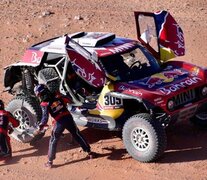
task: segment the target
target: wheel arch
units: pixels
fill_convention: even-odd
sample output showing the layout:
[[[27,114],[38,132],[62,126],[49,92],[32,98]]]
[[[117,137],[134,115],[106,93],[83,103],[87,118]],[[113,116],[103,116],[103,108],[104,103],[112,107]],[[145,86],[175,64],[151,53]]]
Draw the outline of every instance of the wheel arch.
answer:
[[[11,90],[14,86],[14,85],[22,80],[21,71],[21,66],[8,66],[10,67],[6,67],[4,70],[4,86],[6,89],[7,90]]]
[[[22,93],[22,89],[25,93],[33,94],[33,90],[36,79],[36,71],[35,67],[24,65],[20,65],[16,64],[6,67],[4,70],[4,84],[5,90],[14,95],[15,94],[17,95]]]
[[[129,95],[116,92],[109,92],[110,96],[115,96],[113,97],[121,98],[123,100],[123,104],[124,108],[125,108],[129,107],[130,109],[135,108],[135,112],[137,109],[137,107],[139,107],[146,112],[151,112],[149,111],[155,108],[155,106],[153,104],[148,101],[145,100],[139,97],[137,97]],[[136,105],[138,106],[135,106]]]

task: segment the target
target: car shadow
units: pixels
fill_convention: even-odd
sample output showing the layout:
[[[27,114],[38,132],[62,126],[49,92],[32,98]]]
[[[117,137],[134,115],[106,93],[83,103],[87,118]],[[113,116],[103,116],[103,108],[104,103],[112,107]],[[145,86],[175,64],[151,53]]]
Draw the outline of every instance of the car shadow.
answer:
[[[1,163],[0,166],[3,166],[11,164],[15,164],[19,163],[22,158],[27,158],[34,157],[47,156],[48,151],[48,147],[50,136],[50,132],[48,132],[48,134],[41,139],[31,144],[30,143],[30,147],[14,151],[13,152],[13,156],[10,160],[9,158],[5,163]],[[108,139],[113,140],[113,138],[116,138],[119,134],[116,132],[112,132],[99,130],[95,129],[86,128],[82,130],[81,131],[81,132],[89,144],[94,144],[98,142],[99,141],[103,141],[104,139]],[[63,138],[62,136],[58,143],[57,149],[57,153],[59,152],[76,149],[77,149],[78,152],[80,148],[80,146],[78,143],[73,140],[72,142],[71,139],[71,134],[66,131],[65,130]],[[115,160],[121,159],[123,153],[127,153],[125,149],[119,150],[121,149],[108,149],[106,150],[110,152],[99,154],[101,153],[97,153],[97,158],[108,156],[109,159],[117,159]],[[68,164],[75,163],[82,161],[87,160],[87,158],[82,158],[80,159],[74,160],[70,162]],[[67,164],[62,164],[64,165],[68,165]]]
[[[160,159],[158,159],[157,163],[170,163],[189,162],[193,161],[206,160],[207,158],[207,130],[203,130],[196,127],[191,123],[189,122],[181,122],[183,123],[178,123],[174,125],[167,129],[167,141],[168,143],[167,148],[163,155]],[[88,128],[81,132],[89,139],[90,144],[91,143],[95,143],[101,140],[106,139],[115,138],[121,135],[116,132],[106,132],[106,131],[90,129]],[[108,159],[113,160],[121,160],[125,159],[126,154],[128,154],[123,144],[123,147],[120,149],[108,147],[103,149],[110,151],[105,155]],[[132,157],[127,157],[130,158]]]
[[[168,146],[164,154],[156,163],[175,163],[196,161],[203,160],[207,159],[207,131],[199,129],[195,127],[192,124],[189,123],[185,124],[178,124],[171,127],[167,129]],[[23,158],[38,156],[47,156],[48,149],[48,145],[50,136],[45,136],[40,140],[36,142],[28,148],[18,150],[13,152],[13,154],[18,153],[22,153],[22,155],[17,155],[13,156],[11,160],[8,161],[4,164],[0,164],[0,166],[17,163]],[[121,139],[117,138],[121,135],[117,132],[106,131],[95,129],[89,128],[85,128],[80,131],[92,147],[101,142],[105,140],[109,140],[113,145],[113,142],[122,141]],[[110,160],[116,160],[132,159],[128,154],[123,144],[121,147],[111,146],[107,147],[107,141],[103,148],[98,145],[96,148],[98,156],[95,158],[100,158],[105,157]],[[79,150],[80,146],[76,142],[71,143],[71,135],[66,131],[63,138],[61,138],[58,144],[57,153],[60,152],[75,149]],[[64,164],[56,165],[55,167],[63,166],[82,161],[88,160],[86,157],[82,158],[63,163]],[[33,151],[32,154],[28,152]]]
[[[167,148],[163,156],[159,161],[158,159],[158,163],[172,163],[189,162],[202,160],[206,160],[207,158],[207,130],[204,130],[197,128],[190,123],[188,122],[184,122],[186,123],[178,124],[176,125],[171,127],[167,132],[168,144]]]
[[[36,156],[43,156],[47,155],[48,149],[47,149],[48,147],[49,137],[43,137],[39,142],[34,145],[36,146],[31,146],[27,148],[22,149],[14,151],[12,151],[13,156],[11,157],[13,158],[6,159],[3,164],[2,162],[0,165],[0,167],[3,166],[8,165],[15,164],[19,163],[22,158],[27,159],[25,158],[30,158]],[[21,155],[16,155],[16,153],[20,154]]]

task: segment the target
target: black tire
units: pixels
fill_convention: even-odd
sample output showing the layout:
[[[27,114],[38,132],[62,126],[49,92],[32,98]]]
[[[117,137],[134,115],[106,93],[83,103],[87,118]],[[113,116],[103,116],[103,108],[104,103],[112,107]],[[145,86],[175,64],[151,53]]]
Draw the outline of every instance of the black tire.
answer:
[[[161,157],[165,150],[167,145],[167,138],[165,130],[161,123],[152,119],[152,118],[149,114],[144,113],[135,115],[128,119],[123,128],[122,137],[123,135],[123,141],[127,151],[133,158],[141,162],[152,162],[156,160],[160,157]]]
[[[60,79],[56,71],[54,70],[56,69],[50,68],[47,68],[40,70],[38,74],[38,82],[41,84],[46,84],[48,88],[51,92],[54,92],[59,90],[60,80]],[[55,80],[52,80],[53,79]],[[51,80],[53,81],[50,81]]]
[[[201,129],[207,129],[207,107],[204,105],[205,106],[201,107],[193,118],[191,118],[191,122],[197,127]]]
[[[13,138],[19,141],[26,143],[30,142],[34,137],[31,131],[36,127],[36,123],[40,121],[41,120],[42,112],[38,102],[34,97],[25,97],[27,96],[19,95],[21,96],[17,96],[11,100],[8,104],[6,108],[7,111],[11,112],[14,117],[20,121],[20,123],[19,127],[14,129],[14,131],[11,135]]]

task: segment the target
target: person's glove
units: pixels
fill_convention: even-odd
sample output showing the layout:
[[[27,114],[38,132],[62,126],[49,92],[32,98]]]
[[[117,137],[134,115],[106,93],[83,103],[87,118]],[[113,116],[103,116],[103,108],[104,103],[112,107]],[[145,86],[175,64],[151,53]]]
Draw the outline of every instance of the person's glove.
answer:
[[[8,128],[8,133],[11,134],[13,133],[14,129],[13,130],[12,126],[9,125]]]
[[[39,135],[41,131],[40,132],[40,127],[38,127],[35,131],[34,129],[33,135],[35,136]]]
[[[33,135],[36,136],[42,133],[46,133],[44,132],[48,129],[48,125],[46,124],[47,125],[39,124],[37,129],[33,132]]]

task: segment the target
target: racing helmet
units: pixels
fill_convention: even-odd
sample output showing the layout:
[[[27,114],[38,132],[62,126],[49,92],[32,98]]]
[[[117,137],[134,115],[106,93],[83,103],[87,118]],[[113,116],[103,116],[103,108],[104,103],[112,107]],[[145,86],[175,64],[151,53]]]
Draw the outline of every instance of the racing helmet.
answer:
[[[34,91],[35,95],[38,97],[41,102],[46,101],[50,101],[52,97],[52,95],[47,86],[43,84],[37,84],[39,85],[35,86]]]
[[[53,96],[51,92],[45,84],[38,84],[38,85],[34,87],[34,92],[37,97],[38,97],[41,102],[46,101],[51,101]]]
[[[0,101],[0,110],[3,110],[4,108],[4,103],[1,99]]]

